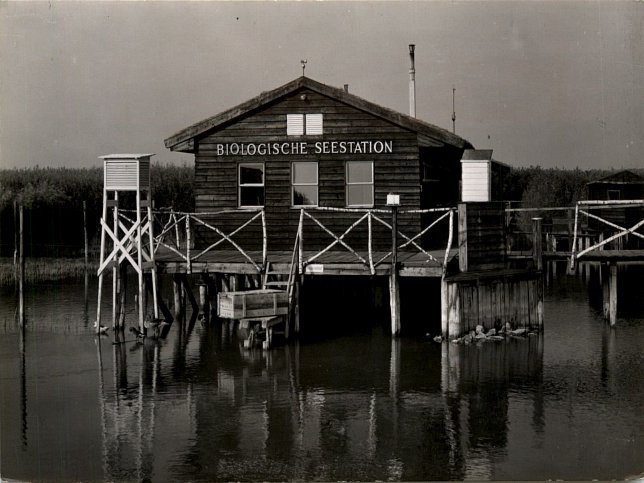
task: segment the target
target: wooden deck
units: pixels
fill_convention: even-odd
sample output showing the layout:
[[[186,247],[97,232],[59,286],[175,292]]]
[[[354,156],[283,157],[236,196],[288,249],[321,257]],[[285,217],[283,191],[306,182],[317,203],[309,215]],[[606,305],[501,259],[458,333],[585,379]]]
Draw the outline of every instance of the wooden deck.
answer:
[[[205,253],[191,263],[191,273],[258,274],[257,269],[237,250],[219,250]],[[371,276],[370,268],[358,260],[355,255],[347,251],[329,251],[318,257],[315,262],[304,266],[305,275],[352,275]],[[398,252],[399,275],[405,277],[442,277],[442,264],[445,254],[445,250],[434,250],[428,252],[439,261],[428,260],[427,256],[419,252]],[[187,273],[187,263],[176,254],[162,247],[155,253],[155,262],[160,273]],[[267,255],[267,260],[271,267],[271,273],[288,274],[293,252],[281,251],[270,251]],[[388,258],[375,268],[375,275],[380,276],[390,275],[391,266]],[[259,265],[262,265],[262,251],[250,251],[246,253]],[[379,259],[385,256],[387,252],[374,252],[373,259]],[[458,249],[451,249],[448,258],[453,259],[458,253]],[[316,252],[305,252],[303,257],[314,256]],[[366,259],[367,253],[357,252]]]
[[[644,250],[593,250],[581,256],[578,260],[579,262],[588,261],[611,262],[621,262],[644,261]],[[569,260],[572,254],[571,252],[556,251],[554,252],[543,252],[543,258],[546,260]]]

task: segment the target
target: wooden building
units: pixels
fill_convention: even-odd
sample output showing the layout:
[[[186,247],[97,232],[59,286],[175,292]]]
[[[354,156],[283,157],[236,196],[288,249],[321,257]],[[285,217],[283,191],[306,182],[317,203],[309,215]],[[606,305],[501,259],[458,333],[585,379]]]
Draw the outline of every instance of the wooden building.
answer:
[[[644,200],[644,177],[628,170],[624,170],[588,183],[588,199],[602,201]],[[618,207],[613,205],[604,209],[595,210],[595,214],[612,223],[628,228],[644,218],[644,210],[643,206]],[[600,232],[604,237],[609,236],[615,232],[613,228],[604,223],[591,219],[588,224],[589,229]],[[619,240],[617,246],[624,248],[641,248],[642,240],[636,237],[627,237]]]
[[[197,212],[210,213],[231,209],[235,212],[226,219],[231,231],[248,220],[248,210],[265,209],[269,251],[292,250],[301,208],[329,207],[334,208],[384,208],[388,193],[400,194],[401,208],[410,209],[456,205],[459,195],[460,163],[464,150],[472,148],[468,141],[446,130],[365,100],[342,89],[332,87],[303,76],[282,86],[262,94],[228,110],[187,127],[165,140],[167,149],[195,154],[195,195]],[[319,213],[319,219],[335,233],[342,233],[353,221],[349,215],[338,212]],[[257,250],[263,238],[259,227],[237,234],[240,245]],[[402,215],[399,220],[400,228],[416,234],[427,220],[420,216]],[[380,233],[374,229],[374,248],[391,246],[391,232],[383,228]],[[208,246],[215,234],[208,230],[197,231],[195,242],[196,246]],[[307,247],[324,246],[329,243],[323,232],[320,240],[308,237]],[[365,236],[357,228],[348,237]]]

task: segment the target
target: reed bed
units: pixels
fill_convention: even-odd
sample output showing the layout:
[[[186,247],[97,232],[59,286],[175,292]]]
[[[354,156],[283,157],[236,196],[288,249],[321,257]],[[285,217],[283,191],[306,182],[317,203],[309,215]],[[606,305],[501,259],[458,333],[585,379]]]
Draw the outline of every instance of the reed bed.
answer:
[[[83,258],[29,258],[25,260],[25,284],[56,281],[66,279],[83,277],[85,273],[85,263]],[[13,262],[13,258],[0,258],[0,286],[12,286],[16,281],[15,276],[17,272],[17,268]],[[91,261],[87,268],[90,274],[96,273],[96,266]]]

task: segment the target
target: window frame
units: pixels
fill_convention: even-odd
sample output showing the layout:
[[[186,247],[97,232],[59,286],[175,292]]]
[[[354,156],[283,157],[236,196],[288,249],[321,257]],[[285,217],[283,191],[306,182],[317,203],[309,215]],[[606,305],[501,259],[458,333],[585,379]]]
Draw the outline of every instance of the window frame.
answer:
[[[261,162],[240,162],[238,165],[238,188],[237,192],[238,196],[238,208],[249,209],[260,209],[264,208],[266,201],[266,193],[265,189],[266,179],[266,174],[265,163]],[[241,197],[242,189],[246,187],[251,188],[255,188],[262,187],[264,194],[263,198],[265,202],[261,205],[242,205],[242,195]],[[242,184],[241,175],[242,167],[246,166],[250,166],[257,167],[261,166],[262,172],[262,183],[246,183]]]
[[[345,206],[348,208],[371,208],[375,206],[375,164],[373,160],[354,160],[354,161],[345,161]],[[371,167],[371,182],[350,182],[349,177],[349,167],[350,163],[369,163]],[[350,204],[349,195],[349,187],[353,185],[367,185],[371,186],[371,204]]]
[[[291,207],[296,208],[319,207],[319,161],[293,161],[291,164]],[[296,183],[294,178],[295,174],[294,166],[296,163],[303,164],[315,164],[316,179],[316,183]],[[312,204],[302,205],[295,204],[295,186],[316,186],[316,204]]]

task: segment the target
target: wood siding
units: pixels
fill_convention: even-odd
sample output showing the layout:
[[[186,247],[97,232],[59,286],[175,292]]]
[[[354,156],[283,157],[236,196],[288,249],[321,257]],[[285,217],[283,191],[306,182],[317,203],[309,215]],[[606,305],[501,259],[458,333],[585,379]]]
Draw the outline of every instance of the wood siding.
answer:
[[[505,217],[504,206],[503,202],[490,202],[488,203],[465,203],[459,204],[459,262],[461,271],[483,269],[504,268],[506,259]]]
[[[376,208],[384,208],[388,192],[400,193],[402,208],[419,208],[421,195],[418,145],[417,134],[406,130],[376,117],[309,90],[303,90],[295,93],[272,105],[268,105],[230,125],[197,139],[195,175],[196,211],[209,212],[238,207],[238,166],[240,162],[265,162],[265,205],[268,228],[268,250],[292,250],[301,210],[291,207],[291,164],[295,161],[317,161],[319,178],[318,193],[320,206],[346,208],[345,191],[345,161],[374,161],[374,194]],[[309,146],[317,141],[386,141],[392,141],[392,153],[372,154],[316,154],[309,148],[307,155],[218,156],[216,150],[219,143],[241,143],[308,142]],[[286,114],[323,113],[324,134],[317,136],[286,136]],[[318,212],[314,215],[337,235],[342,234],[360,216],[355,214]],[[305,230],[305,248],[311,249],[325,246],[334,240],[308,219]],[[261,247],[261,226],[255,223],[234,237],[245,248],[251,249]],[[228,233],[251,217],[246,210],[239,210],[239,214],[227,215],[218,226]],[[399,219],[401,230],[412,235],[420,232],[420,217],[402,215]],[[391,233],[375,222],[374,248],[388,247],[391,242]],[[353,246],[366,248],[366,222],[346,240]],[[196,238],[197,245],[209,244],[218,238],[211,232],[199,229]]]
[[[509,323],[513,328],[542,329],[543,285],[540,273],[525,273],[514,276],[500,276],[462,281],[448,280],[447,285],[449,305],[448,316],[448,330],[449,338],[453,339],[467,334],[475,330],[477,325],[482,325],[486,331],[493,328],[499,329]]]

